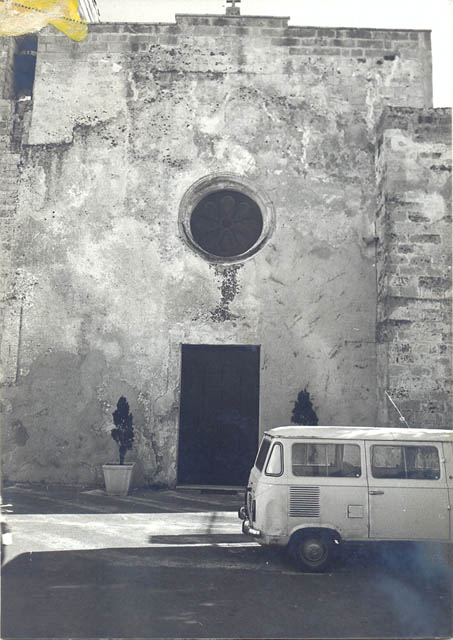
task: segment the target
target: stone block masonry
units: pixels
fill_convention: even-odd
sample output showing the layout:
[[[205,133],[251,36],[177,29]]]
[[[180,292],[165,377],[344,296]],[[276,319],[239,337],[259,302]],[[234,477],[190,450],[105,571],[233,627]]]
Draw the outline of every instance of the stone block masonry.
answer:
[[[447,109],[422,110],[403,108],[386,109],[380,124],[377,156],[379,199],[377,222],[378,294],[377,317],[378,413],[380,424],[398,424],[398,416],[384,395],[387,389],[412,427],[452,428],[452,252],[451,149],[451,111]]]
[[[18,196],[18,188],[20,176],[20,153],[15,147],[13,135],[16,109],[14,83],[14,55],[16,51],[16,43],[14,38],[0,38],[0,330],[2,337],[0,351],[0,381],[7,384],[16,382],[17,367],[18,331],[20,310],[17,314],[17,306],[13,301],[15,294],[13,283],[14,264],[11,259],[11,251],[15,229],[15,218]]]
[[[318,87],[305,92],[305,100],[316,108],[324,91],[338,93],[337,99],[346,99],[352,107],[366,112],[368,128],[372,129],[383,105],[432,107],[432,83],[430,31],[416,31],[305,27],[287,26],[288,18],[249,16],[181,15],[176,15],[176,24],[91,24],[88,38],[83,43],[75,43],[54,31],[46,30],[40,35],[37,82],[52,83],[52,103],[47,99],[48,91],[38,91],[33,116],[37,124],[32,129],[31,143],[71,141],[74,121],[87,121],[100,116],[93,112],[93,91],[108,91],[109,83],[119,81],[131,57],[149,68],[150,78],[160,73],[198,75],[215,74],[212,79],[219,82],[221,78],[235,74],[271,79],[285,75],[290,82],[302,77],[309,86],[318,82]],[[121,64],[116,73],[111,73],[109,60]],[[112,108],[108,103],[102,111],[104,120]],[[127,80],[132,92],[134,84],[132,76]],[[54,119],[54,110],[60,111],[58,119]]]

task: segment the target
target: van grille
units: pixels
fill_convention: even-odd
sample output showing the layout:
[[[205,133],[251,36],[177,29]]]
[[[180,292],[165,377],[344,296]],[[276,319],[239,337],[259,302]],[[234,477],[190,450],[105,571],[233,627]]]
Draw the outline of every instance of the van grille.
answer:
[[[290,517],[320,517],[320,487],[312,486],[298,486],[296,487],[290,487],[290,504],[289,513]]]

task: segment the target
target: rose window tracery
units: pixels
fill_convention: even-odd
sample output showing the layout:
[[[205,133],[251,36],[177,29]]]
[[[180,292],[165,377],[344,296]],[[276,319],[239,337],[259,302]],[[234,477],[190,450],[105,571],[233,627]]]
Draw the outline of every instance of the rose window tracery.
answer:
[[[216,257],[234,257],[245,253],[257,242],[261,235],[263,228],[263,219],[260,208],[251,198],[237,191],[231,190],[222,190],[211,193],[203,198],[194,209],[190,221],[191,236],[201,249]]]

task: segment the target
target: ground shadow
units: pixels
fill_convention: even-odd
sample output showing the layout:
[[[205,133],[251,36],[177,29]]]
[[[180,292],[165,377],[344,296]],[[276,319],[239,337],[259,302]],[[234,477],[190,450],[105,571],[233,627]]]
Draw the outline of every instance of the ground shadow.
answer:
[[[254,540],[247,540],[243,533],[235,534],[211,534],[181,534],[155,535],[149,536],[149,543],[151,544],[188,545],[193,544],[220,545],[225,545],[229,544],[236,545],[242,545],[246,542],[252,543]]]
[[[4,567],[2,578],[3,596],[2,600],[3,638],[74,638],[105,637],[128,638],[326,638],[450,637],[451,633],[451,575],[438,560],[417,559],[418,552],[413,548],[401,569],[396,551],[376,546],[346,554],[337,560],[337,569],[321,575],[301,573],[294,569],[286,554],[258,546],[198,546],[164,546],[168,536],[162,536],[162,547],[53,552],[25,554],[16,557]],[[196,539],[219,540],[223,536],[196,536]]]

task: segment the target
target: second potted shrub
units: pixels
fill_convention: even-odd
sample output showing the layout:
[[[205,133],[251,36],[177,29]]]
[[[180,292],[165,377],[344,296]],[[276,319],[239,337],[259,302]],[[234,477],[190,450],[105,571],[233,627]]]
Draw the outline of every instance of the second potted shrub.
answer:
[[[111,495],[127,495],[129,490],[134,463],[124,463],[125,456],[128,450],[132,448],[134,437],[133,416],[129,411],[129,405],[125,397],[121,396],[118,401],[116,410],[112,414],[115,427],[111,431],[111,435],[117,444],[119,451],[119,464],[112,463],[104,464],[103,467],[104,477],[107,493]]]

